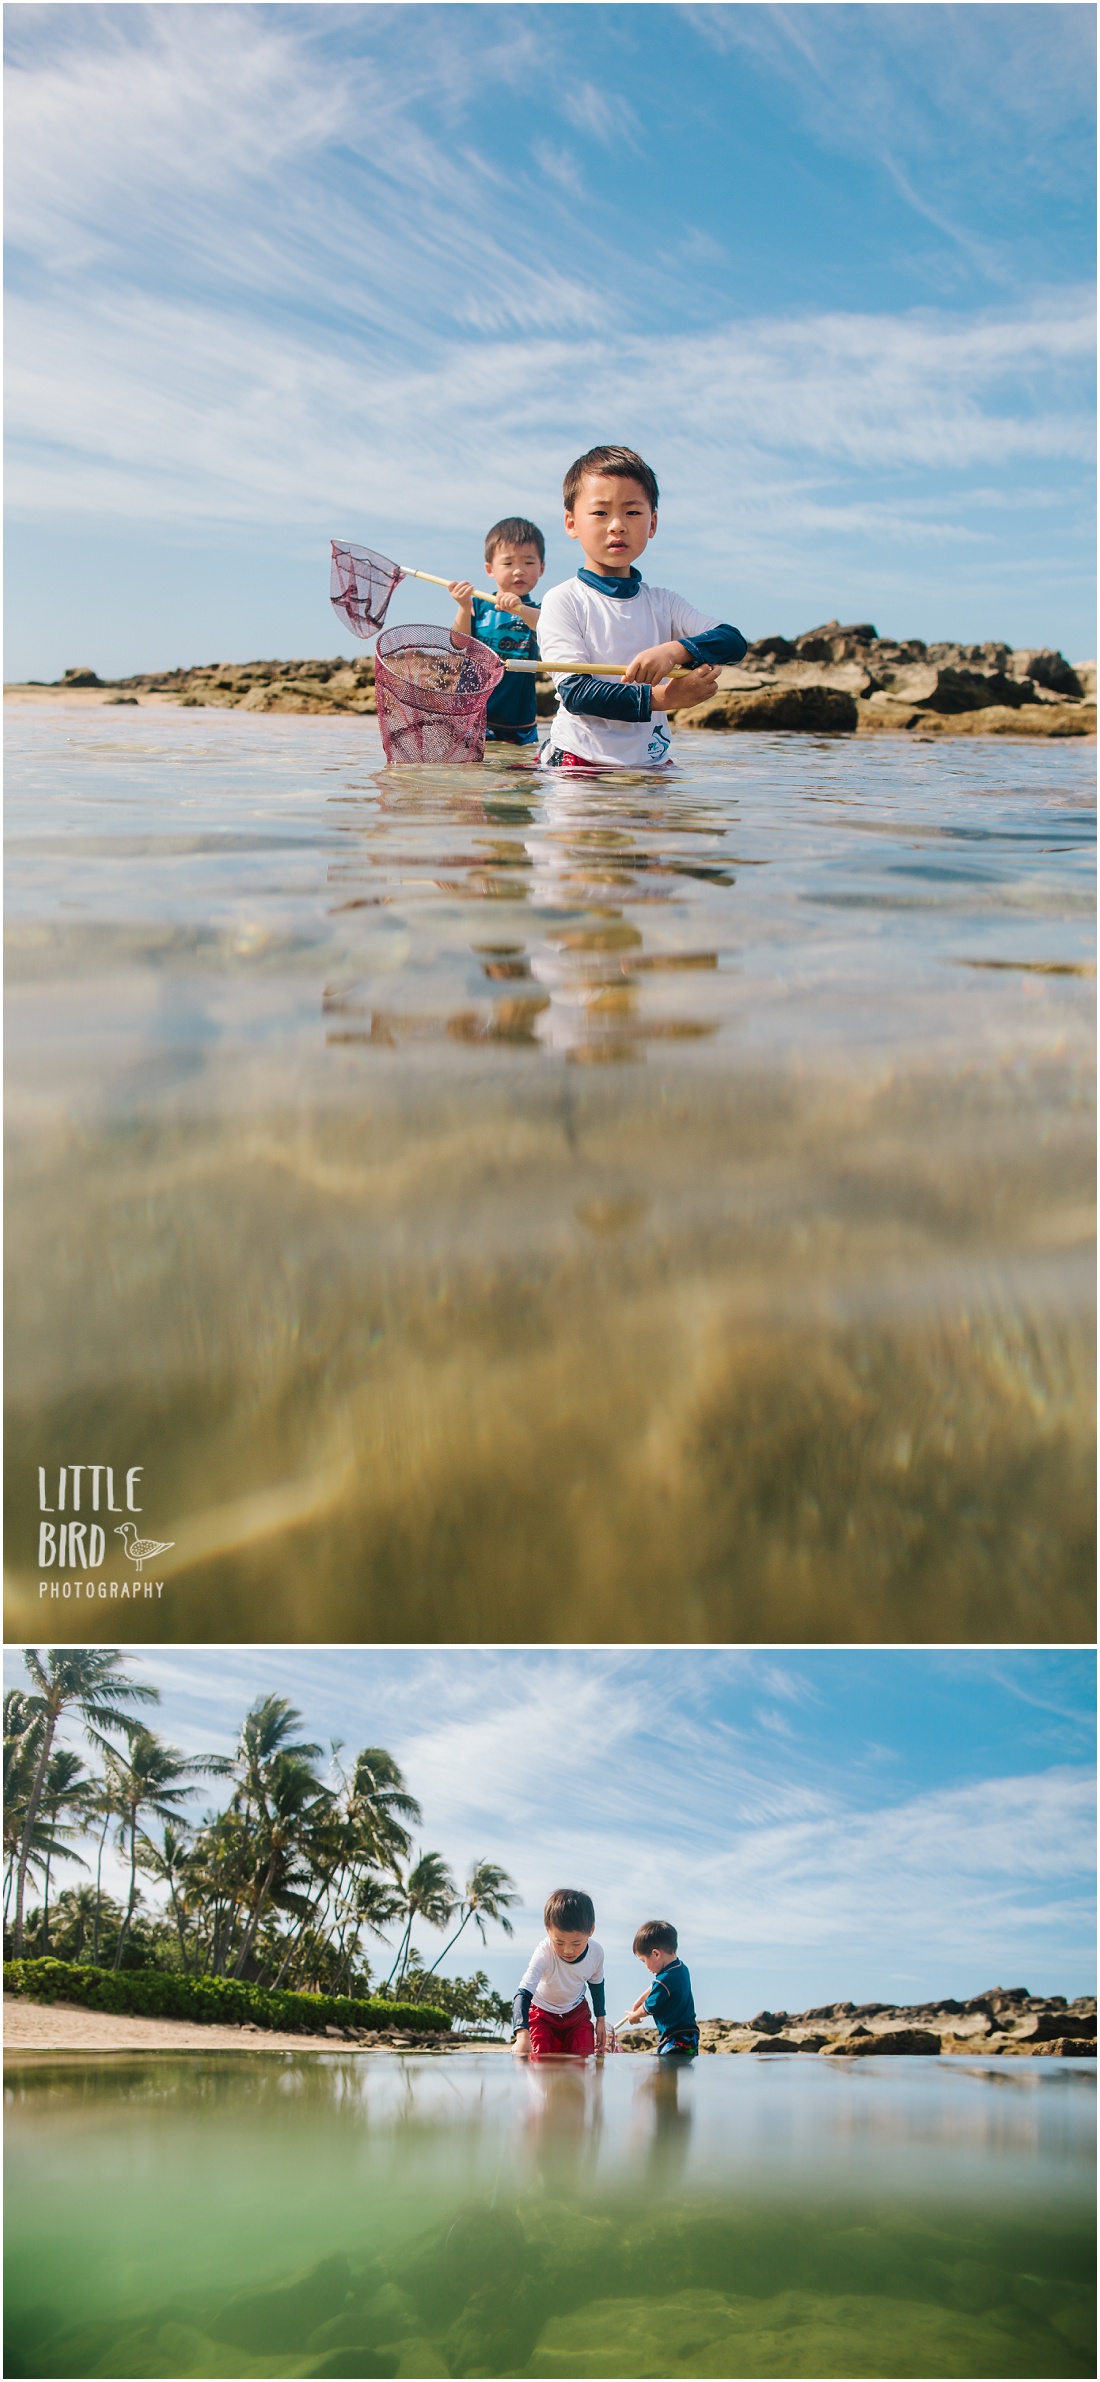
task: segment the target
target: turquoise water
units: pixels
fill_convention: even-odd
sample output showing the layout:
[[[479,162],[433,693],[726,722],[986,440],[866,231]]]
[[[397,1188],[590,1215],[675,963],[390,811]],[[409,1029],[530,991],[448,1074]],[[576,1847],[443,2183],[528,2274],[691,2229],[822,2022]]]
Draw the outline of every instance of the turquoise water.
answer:
[[[519,2068],[503,2053],[446,2058],[305,2053],[9,2060],[6,2071],[7,2374],[16,2375],[1093,2375],[1095,2075],[1088,2063],[715,2058],[670,2077],[645,2058],[610,2060],[600,2069]]]
[[[8,1609],[10,1634],[28,1637],[859,1640],[1081,1639],[1094,1629],[1092,1365],[1093,761],[1087,748],[1009,741],[683,736],[678,774],[628,785],[547,783],[505,757],[472,771],[386,771],[374,725],[355,720],[49,707],[14,718],[8,760]],[[111,1516],[103,1558],[39,1562],[38,1471],[82,1461],[141,1468],[142,1532],[165,1546],[155,1598],[110,1600],[130,1572]]]

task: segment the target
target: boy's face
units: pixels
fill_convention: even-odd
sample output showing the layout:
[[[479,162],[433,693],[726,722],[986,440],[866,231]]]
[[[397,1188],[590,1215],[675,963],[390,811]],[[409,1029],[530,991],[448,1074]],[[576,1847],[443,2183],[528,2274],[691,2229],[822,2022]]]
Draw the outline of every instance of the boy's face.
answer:
[[[567,1931],[553,1926],[547,1926],[547,1937],[556,1955],[564,1961],[575,1961],[581,1958],[585,1949],[591,1938],[592,1930]]]
[[[565,532],[580,543],[589,566],[608,576],[625,576],[656,532],[657,517],[642,486],[636,480],[593,474],[584,477],[572,512],[565,512]]]
[[[523,597],[534,587],[544,568],[535,545],[530,544],[518,545],[501,545],[495,548],[487,567],[489,575],[501,593]]]
[[[658,1947],[637,1956],[650,1973],[656,1974],[676,1960],[677,1954],[665,1948]]]

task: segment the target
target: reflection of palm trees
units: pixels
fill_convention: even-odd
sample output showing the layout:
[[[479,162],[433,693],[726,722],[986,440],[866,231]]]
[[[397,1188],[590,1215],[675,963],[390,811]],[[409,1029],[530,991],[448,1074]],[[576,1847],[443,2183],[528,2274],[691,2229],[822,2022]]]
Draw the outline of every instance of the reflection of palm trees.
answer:
[[[440,1854],[429,1852],[422,1855],[408,1872],[400,1888],[400,1908],[406,1915],[406,1925],[395,1961],[386,1982],[391,1983],[400,1972],[410,1944],[412,1928],[417,1918],[422,1918],[430,1925],[442,1928],[454,1912],[457,1902],[453,1876]]]
[[[506,1915],[507,1908],[517,1903],[520,1899],[510,1875],[497,1865],[487,1860],[478,1860],[473,1864],[467,1879],[464,1897],[460,1905],[463,1914],[459,1928],[444,1946],[417,1986],[415,1998],[419,1998],[427,1979],[433,1974],[473,1917],[484,1945],[486,1941],[486,1920],[498,1921],[507,1936],[515,1934],[512,1924]]]

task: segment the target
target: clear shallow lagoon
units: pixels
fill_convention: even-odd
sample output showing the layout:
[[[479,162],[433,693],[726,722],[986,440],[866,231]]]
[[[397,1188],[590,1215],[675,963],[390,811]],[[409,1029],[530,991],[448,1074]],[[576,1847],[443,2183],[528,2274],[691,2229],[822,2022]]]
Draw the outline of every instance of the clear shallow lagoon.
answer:
[[[473,771],[385,771],[373,723],[204,711],[70,712],[50,705],[9,726],[8,1628],[17,1637],[886,1640],[1087,1638],[1092,1635],[1093,752],[1046,744],[684,735],[674,779],[561,787],[500,757]],[[39,1601],[37,1467],[89,1461],[143,1467],[141,1532],[171,1543],[158,1602]],[[129,1578],[121,1541],[110,1534],[97,1578]]]
[[[706,2058],[689,2072],[660,2077],[648,2058],[519,2069],[502,2053],[436,2058],[311,2053],[9,2060],[6,2072],[7,2375],[63,2375],[1022,2376],[1094,2375],[1095,2064],[902,2059]]]

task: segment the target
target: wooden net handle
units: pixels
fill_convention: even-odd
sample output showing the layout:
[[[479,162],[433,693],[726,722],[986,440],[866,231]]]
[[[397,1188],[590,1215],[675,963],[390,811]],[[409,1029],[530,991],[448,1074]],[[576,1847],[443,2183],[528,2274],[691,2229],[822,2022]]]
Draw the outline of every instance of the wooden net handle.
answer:
[[[544,672],[562,674],[576,674],[615,677],[622,678],[628,665],[605,665],[587,661],[561,662],[551,662],[540,659],[536,661],[520,660],[508,660],[503,663],[504,671],[533,674]],[[665,674],[670,678],[691,674],[681,666]]]
[[[541,660],[537,662],[519,661],[505,662],[504,667],[509,671],[530,673],[540,671],[564,674],[582,674],[615,677],[623,676],[627,665],[604,665],[588,662],[550,663]],[[403,576],[413,576],[449,589],[451,583],[439,575],[401,566]],[[475,598],[497,605],[497,594],[474,588],[472,592]],[[689,674],[682,668],[677,668],[666,675],[677,676]]]

